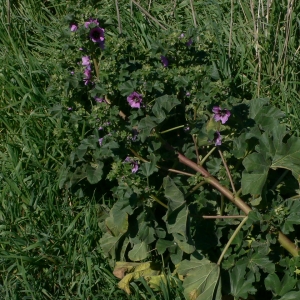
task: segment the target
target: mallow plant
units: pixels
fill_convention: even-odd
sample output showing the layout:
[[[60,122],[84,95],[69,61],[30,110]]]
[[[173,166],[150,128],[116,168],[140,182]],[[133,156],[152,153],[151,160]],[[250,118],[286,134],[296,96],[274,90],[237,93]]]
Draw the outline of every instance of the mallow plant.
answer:
[[[116,29],[96,16],[77,18],[69,16],[62,33],[63,51],[59,60],[62,66],[60,76],[54,74],[48,96],[58,101],[50,111],[57,119],[63,130],[54,133],[54,137],[67,139],[74,149],[60,171],[59,184],[61,189],[68,189],[79,196],[86,195],[111,199],[113,207],[103,207],[103,213],[99,217],[99,229],[103,233],[98,245],[114,269],[114,274],[120,279],[119,287],[131,294],[131,282],[143,277],[154,290],[159,290],[171,272],[170,282],[175,285],[178,279],[182,281],[186,299],[221,299],[223,295],[232,295],[234,299],[247,298],[249,294],[264,296],[270,299],[300,299],[298,240],[299,236],[297,231],[300,220],[299,184],[300,166],[300,139],[292,135],[284,122],[284,113],[270,104],[268,98],[251,99],[240,89],[233,88],[235,82],[222,79],[218,70],[218,62],[211,59],[210,53],[214,53],[214,42],[204,29],[159,32],[150,38],[147,47],[138,43],[135,36],[117,34]]]

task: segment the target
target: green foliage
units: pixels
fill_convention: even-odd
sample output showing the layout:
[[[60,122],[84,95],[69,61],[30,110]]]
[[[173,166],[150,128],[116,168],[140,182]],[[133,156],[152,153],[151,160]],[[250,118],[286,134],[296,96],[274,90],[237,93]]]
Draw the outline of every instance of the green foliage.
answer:
[[[296,15],[299,9],[297,2],[287,8],[286,3],[275,1],[266,9],[242,3],[232,5],[232,1],[206,3],[189,1],[180,3],[164,1],[82,1],[61,3],[55,0],[37,3],[27,0],[23,2],[1,1],[1,54],[0,80],[1,88],[1,190],[0,225],[2,239],[0,267],[3,275],[0,284],[2,294],[8,299],[24,297],[74,299],[127,297],[169,299],[214,299],[230,294],[236,298],[247,298],[249,294],[272,299],[299,299],[299,259],[289,257],[297,254],[299,215],[299,190],[300,160],[298,130],[298,44]],[[90,28],[83,25],[91,18],[96,18],[105,30],[105,47],[100,47],[89,38]],[[231,111],[228,121],[216,121],[212,110],[216,105]],[[84,82],[82,56],[91,56],[91,82]],[[141,108],[131,108],[126,98],[134,91],[143,96]],[[236,230],[239,218],[221,219],[222,215],[237,216],[240,208],[249,218]],[[80,28],[72,33],[69,26],[74,23]],[[162,65],[162,55],[168,59],[168,66]],[[220,217],[207,221],[207,215]],[[111,273],[113,268],[120,287]],[[222,136],[221,146],[218,140],[218,133]]]

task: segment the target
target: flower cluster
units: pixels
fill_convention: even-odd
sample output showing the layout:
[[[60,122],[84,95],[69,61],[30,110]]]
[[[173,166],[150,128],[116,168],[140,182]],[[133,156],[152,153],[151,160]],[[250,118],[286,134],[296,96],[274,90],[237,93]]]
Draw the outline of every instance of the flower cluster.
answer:
[[[85,66],[84,75],[84,79],[83,79],[86,86],[89,82],[90,82],[92,77],[91,66],[90,57],[88,56],[83,56],[82,59],[82,65]]]
[[[212,110],[214,114],[212,115],[216,122],[221,121],[222,124],[225,124],[228,120],[231,114],[229,110],[227,109],[221,109],[221,107],[219,106],[214,106]],[[217,146],[221,145],[222,141],[221,143],[222,138],[220,132],[218,131],[216,131],[214,135],[214,141],[216,146]]]
[[[99,27],[99,23],[97,19],[90,19],[83,24],[86,29],[90,29],[89,34],[89,38],[90,38],[92,42],[97,43],[101,49],[104,49],[105,36],[105,32],[104,28]],[[92,77],[92,73],[90,57],[88,56],[83,56],[82,59],[82,64],[85,68],[83,74],[84,74],[84,78],[83,80],[85,85],[88,85],[91,81]],[[75,23],[71,23],[70,26],[70,31],[74,32],[78,30],[78,25]],[[81,51],[84,51],[84,49],[80,48]]]

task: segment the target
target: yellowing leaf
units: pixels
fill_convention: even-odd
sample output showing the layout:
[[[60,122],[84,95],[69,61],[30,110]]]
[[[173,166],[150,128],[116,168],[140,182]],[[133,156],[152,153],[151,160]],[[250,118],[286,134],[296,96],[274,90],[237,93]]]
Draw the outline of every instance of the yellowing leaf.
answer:
[[[123,279],[119,282],[118,287],[123,290],[128,294],[130,294],[130,282],[134,280],[138,279],[141,277],[145,277],[146,280],[151,280],[152,276],[156,276],[160,274],[161,270],[161,266],[152,262],[139,263],[123,262],[117,262],[114,271],[114,275],[119,278]],[[125,273],[129,273],[126,276]]]

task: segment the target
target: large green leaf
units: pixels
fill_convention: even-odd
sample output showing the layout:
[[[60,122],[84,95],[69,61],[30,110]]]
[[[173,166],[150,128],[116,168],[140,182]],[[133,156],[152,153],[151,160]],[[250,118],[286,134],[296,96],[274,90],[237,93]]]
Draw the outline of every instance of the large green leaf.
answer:
[[[234,267],[230,273],[230,279],[231,293],[234,297],[239,298],[239,297],[247,299],[249,293],[253,295],[256,291],[256,290],[253,286],[253,282],[255,281],[255,277],[253,272],[249,272],[246,276],[246,264],[239,264]]]
[[[135,261],[140,261],[147,258],[149,251],[146,243],[144,242],[140,242],[142,243],[136,244],[134,245],[133,249],[128,252],[128,256],[130,260]]]
[[[287,142],[286,144],[282,143],[275,155],[273,159],[271,167],[275,169],[276,168],[282,168],[286,169],[291,170],[295,178],[299,181],[300,177],[300,138],[292,136]]]
[[[103,166],[104,166],[103,162],[98,162],[98,163],[90,165],[87,165],[86,170],[87,177],[88,181],[92,184],[96,184],[97,183],[102,179],[103,171]]]
[[[116,257],[116,252],[118,248],[119,243],[121,236],[119,236],[115,237],[108,233],[105,233],[100,240],[100,242],[101,248],[105,256],[110,257],[113,259],[117,258]]]
[[[169,213],[170,213],[177,209],[181,207],[181,205],[185,203],[184,197],[182,193],[178,188],[170,177],[165,177],[163,180],[163,186],[165,190],[165,195],[167,199],[168,197],[169,202],[168,205]]]
[[[138,126],[139,132],[140,130],[139,134],[140,138],[143,143],[150,134],[153,128],[157,126],[157,119],[153,117],[147,116],[141,120]]]
[[[280,298],[279,300],[299,300],[300,298],[300,291],[291,291],[289,292]]]
[[[287,234],[294,231],[294,225],[300,224],[300,203],[298,200],[294,200],[290,199],[287,202],[287,206],[289,210],[289,212],[282,225],[281,224],[281,229],[283,233]]]
[[[178,265],[177,271],[179,275],[186,276],[183,283],[185,297],[189,300],[220,300],[221,296],[220,267],[216,264],[212,263],[206,259],[200,260],[193,259],[190,261],[184,260]]]
[[[271,163],[263,154],[257,153],[252,153],[244,159],[243,164],[245,166],[246,172],[243,172],[242,177],[242,189],[244,195],[249,193],[254,194],[260,194],[263,187],[266,181],[268,175],[268,171]]]
[[[177,233],[173,233],[174,239],[174,240],[180,248],[184,252],[188,254],[190,254],[194,252],[195,250],[195,246],[193,245],[193,241],[190,239],[186,239],[186,237],[182,236],[183,235]]]
[[[186,236],[188,212],[186,205],[182,205],[181,207],[174,211],[169,214],[167,220],[167,224],[168,233],[179,233],[183,235],[184,236]]]

